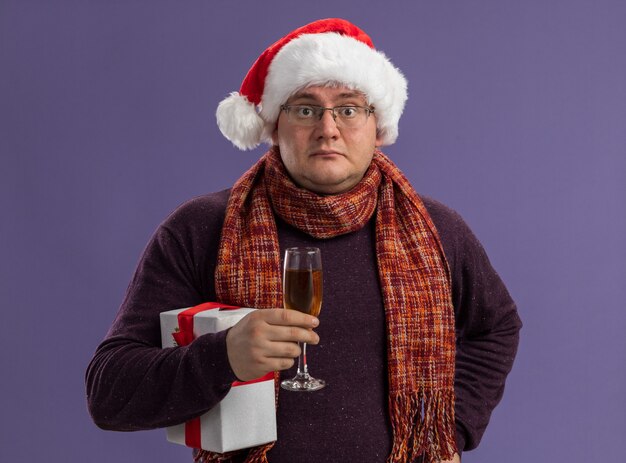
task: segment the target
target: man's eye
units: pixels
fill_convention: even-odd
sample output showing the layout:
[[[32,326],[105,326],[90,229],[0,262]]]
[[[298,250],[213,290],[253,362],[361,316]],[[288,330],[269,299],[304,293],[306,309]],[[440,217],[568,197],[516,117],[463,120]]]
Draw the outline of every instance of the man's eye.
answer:
[[[347,106],[345,107],[341,107],[339,111],[339,115],[342,117],[346,118],[350,118],[355,117],[358,111],[356,107],[353,107]]]
[[[297,109],[296,113],[298,117],[303,118],[310,118],[314,116],[314,112],[312,107],[306,106],[298,106]]]

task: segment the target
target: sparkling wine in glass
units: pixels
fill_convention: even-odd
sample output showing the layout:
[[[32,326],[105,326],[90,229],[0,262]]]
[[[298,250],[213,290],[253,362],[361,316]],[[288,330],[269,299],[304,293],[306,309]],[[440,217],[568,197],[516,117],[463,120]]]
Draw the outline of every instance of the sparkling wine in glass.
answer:
[[[303,248],[290,248],[286,250],[285,255],[283,278],[283,296],[285,309],[296,310],[318,317],[321,309],[322,299],[322,275],[321,254],[318,248],[307,247]],[[307,344],[303,342],[301,355],[299,357],[296,377],[281,382],[281,387],[291,391],[315,391],[325,387],[325,381],[313,378],[308,372],[306,352]]]

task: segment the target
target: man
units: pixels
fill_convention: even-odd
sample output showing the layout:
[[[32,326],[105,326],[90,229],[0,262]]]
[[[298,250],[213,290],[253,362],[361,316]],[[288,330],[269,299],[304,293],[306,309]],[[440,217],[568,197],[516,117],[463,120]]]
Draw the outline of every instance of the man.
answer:
[[[273,147],[228,191],[202,196],[182,205],[159,228],[144,253],[115,322],[87,370],[88,401],[94,421],[104,429],[129,430],[148,429],[181,423],[208,411],[224,397],[234,380],[248,380],[291,368],[300,353],[299,342],[311,343],[316,373],[329,386],[310,395],[280,391],[277,406],[278,442],[226,456],[232,461],[308,462],[361,461],[373,462],[460,461],[460,452],[476,447],[499,399],[516,353],[520,323],[515,306],[475,237],[457,214],[435,201],[418,196],[404,176],[377,148],[393,143],[406,98],[406,80],[361,30],[345,20],[320,20],[292,32],[268,48],[252,66],[239,91],[222,101],[216,114],[221,131],[238,147],[245,150],[267,140]],[[260,308],[225,332],[200,336],[188,346],[160,350],[159,312],[209,301]],[[324,268],[324,307],[320,318],[282,309],[280,274],[282,251],[291,246],[316,246],[322,249]],[[196,451],[196,460],[217,461],[222,456]]]

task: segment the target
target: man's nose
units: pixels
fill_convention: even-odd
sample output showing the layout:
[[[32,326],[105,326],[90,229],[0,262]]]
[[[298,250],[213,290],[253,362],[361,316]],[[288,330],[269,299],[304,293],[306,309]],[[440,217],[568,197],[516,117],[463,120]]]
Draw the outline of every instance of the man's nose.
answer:
[[[339,132],[336,121],[334,115],[333,110],[329,109],[325,109],[317,125],[320,135],[334,137],[338,136]]]

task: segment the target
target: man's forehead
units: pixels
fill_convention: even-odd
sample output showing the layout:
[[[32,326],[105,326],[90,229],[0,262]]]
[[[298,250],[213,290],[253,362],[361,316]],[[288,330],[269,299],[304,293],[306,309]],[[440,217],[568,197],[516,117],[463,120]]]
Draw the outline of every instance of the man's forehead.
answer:
[[[348,99],[353,98],[367,100],[366,95],[361,91],[344,86],[310,86],[294,93],[289,99],[290,102],[299,99],[321,100],[328,99],[332,100],[341,99]]]

